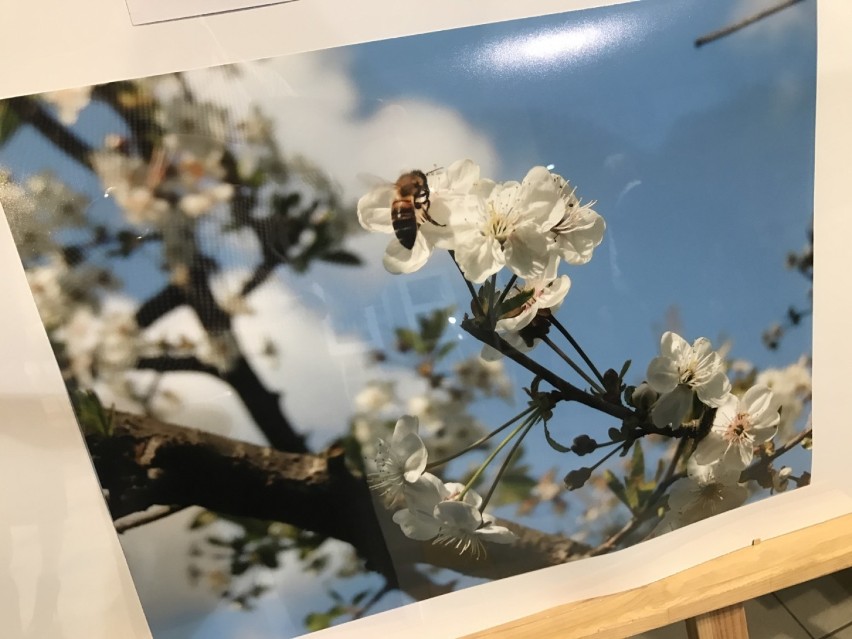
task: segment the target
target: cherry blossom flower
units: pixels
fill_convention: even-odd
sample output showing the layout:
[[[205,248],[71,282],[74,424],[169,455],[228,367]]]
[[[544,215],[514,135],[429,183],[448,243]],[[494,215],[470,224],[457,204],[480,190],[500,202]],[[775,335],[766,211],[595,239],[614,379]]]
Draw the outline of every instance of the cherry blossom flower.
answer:
[[[371,477],[371,486],[382,494],[389,505],[395,502],[402,496],[405,485],[415,483],[422,475],[427,463],[427,449],[418,434],[418,418],[406,414],[397,421],[389,444],[380,439],[375,461],[377,470]]]
[[[465,501],[442,501],[435,508],[435,516],[441,525],[433,543],[454,547],[461,555],[469,551],[476,560],[485,555],[484,541],[507,544],[513,542],[516,538],[515,534],[505,527],[496,525],[494,517],[480,512],[477,507]]]
[[[51,330],[57,328],[66,321],[72,310],[72,305],[62,285],[62,280],[66,277],[68,269],[61,259],[53,259],[48,263],[27,270],[26,274],[29,285],[41,319],[47,330]]]
[[[392,405],[395,398],[394,387],[394,383],[389,381],[375,380],[371,380],[365,386],[355,397],[354,402],[356,410],[362,413],[379,413],[384,409]]]
[[[154,195],[154,189],[159,183],[161,176],[138,157],[129,157],[120,152],[108,149],[95,152],[91,156],[95,171],[99,177],[107,195],[113,197],[126,216],[129,222],[137,225],[158,224],[164,221],[170,209],[168,202]]]
[[[650,386],[661,395],[651,413],[654,424],[661,428],[670,425],[679,426],[691,408],[693,392],[697,393],[699,400],[706,405],[714,408],[722,405],[730,391],[731,385],[725,373],[723,360],[712,348],[709,340],[703,337],[696,340],[691,347],[681,336],[671,332],[665,332],[661,340],[661,355],[653,359],[647,369],[647,380]]]
[[[484,542],[511,543],[516,537],[509,529],[495,524],[495,517],[480,512],[482,499],[475,491],[469,490],[459,499],[464,488],[461,484],[453,483],[444,484],[439,478],[425,472],[417,481],[405,487],[406,508],[396,512],[393,518],[407,537],[418,540],[434,539],[433,543],[452,546],[462,554],[469,552],[477,559],[485,555]]]
[[[655,536],[738,507],[744,503],[748,495],[748,489],[738,482],[740,471],[719,463],[707,464],[700,464],[693,455],[687,463],[687,477],[677,480],[671,487],[668,498],[669,511],[654,531]]]
[[[571,282],[566,274],[555,279],[531,278],[519,287],[517,294],[507,296],[507,301],[525,292],[532,292],[532,296],[518,309],[505,315],[497,321],[495,327],[501,338],[518,351],[525,352],[532,350],[540,340],[537,336],[539,326],[534,330],[528,327],[535,321],[540,322],[548,321],[540,316],[555,311],[560,307],[570,288]],[[482,349],[480,357],[487,362],[499,361],[502,357],[502,352],[486,344]]]
[[[693,456],[698,463],[707,464],[718,461],[731,468],[742,470],[752,462],[755,447],[770,440],[775,434],[780,418],[778,401],[766,386],[756,385],[747,390],[741,398],[729,394],[724,402],[717,410],[710,432],[698,445]]]
[[[480,181],[479,192],[483,197],[476,206],[454,216],[453,223],[456,234],[456,259],[466,279],[479,284],[505,266],[522,278],[544,277],[555,278],[557,262],[551,249],[555,246],[547,232],[562,219],[564,207],[558,206],[560,199],[559,189],[549,170],[540,166],[530,170],[521,182],[494,183],[487,180]]]
[[[779,369],[769,368],[759,371],[754,383],[767,386],[778,400],[781,416],[778,426],[778,438],[784,441],[793,435],[795,425],[811,395],[812,387],[809,358],[803,356],[796,362],[784,368]]]
[[[429,216],[437,223],[432,223],[424,218],[418,219],[419,227],[414,244],[410,250],[402,246],[395,236],[390,239],[383,260],[385,268],[392,273],[408,273],[416,271],[424,265],[436,247],[452,249],[454,244],[454,236],[449,224],[451,209],[457,214],[463,214],[468,208],[475,207],[479,198],[473,192],[479,183],[480,167],[469,160],[454,162],[448,169],[438,169],[427,173],[430,196]],[[364,229],[394,235],[390,209],[396,197],[396,184],[384,183],[373,189],[359,200],[357,207],[358,220]]]
[[[442,481],[430,473],[423,473],[416,481],[404,487],[404,492],[406,507],[394,513],[393,521],[399,525],[404,535],[412,539],[423,541],[435,538],[439,533],[441,525],[434,513],[437,506],[442,500],[448,498],[450,493]]]
[[[587,263],[591,260],[594,249],[601,243],[606,226],[604,219],[591,208],[595,202],[583,204],[575,194],[575,189],[569,188],[569,184],[562,176],[554,175],[554,179],[559,189],[564,208],[561,220],[550,229],[555,241],[557,254],[569,264],[578,265]]]

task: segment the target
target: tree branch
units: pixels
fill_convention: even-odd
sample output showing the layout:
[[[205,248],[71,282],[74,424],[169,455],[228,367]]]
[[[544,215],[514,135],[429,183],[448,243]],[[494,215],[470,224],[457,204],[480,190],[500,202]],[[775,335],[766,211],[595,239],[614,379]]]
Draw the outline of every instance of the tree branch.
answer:
[[[462,321],[461,327],[472,336],[483,343],[491,346],[542,379],[550,384],[560,392],[565,401],[575,401],[622,420],[633,417],[634,413],[629,408],[608,402],[599,397],[585,392],[569,383],[554,373],[517,350],[499,336],[496,332],[480,328],[473,320],[467,318]]]
[[[391,513],[375,503],[364,478],[351,472],[345,463],[342,448],[333,448],[320,455],[289,453],[241,442],[202,431],[164,423],[152,418],[116,412],[111,436],[89,434],[86,439],[103,487],[107,492],[110,511],[116,520],[160,504],[175,507],[197,505],[222,514],[278,521],[348,542],[366,562],[366,566],[398,585],[412,565],[422,563],[447,568],[469,575],[487,578],[500,578],[562,563],[585,555],[588,547],[561,536],[543,533],[511,522],[499,522],[513,529],[519,539],[512,545],[487,544],[488,559],[478,560],[446,547],[407,539],[391,518]]]
[[[34,97],[18,97],[8,99],[7,104],[21,120],[31,125],[61,151],[88,169],[93,170],[90,154],[92,149],[88,144],[48,114]]]
[[[786,9],[802,1],[803,0],[785,0],[784,2],[753,15],[733,24],[700,37],[695,42],[695,47],[697,48],[727,36],[782,10]]]

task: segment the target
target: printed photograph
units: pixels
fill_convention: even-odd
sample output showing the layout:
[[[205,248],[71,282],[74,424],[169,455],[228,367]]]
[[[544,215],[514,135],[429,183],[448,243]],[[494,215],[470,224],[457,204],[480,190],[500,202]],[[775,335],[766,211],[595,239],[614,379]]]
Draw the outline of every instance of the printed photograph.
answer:
[[[389,40],[311,53],[0,100],[0,198],[154,639],[295,637],[487,582],[626,549],[694,523],[809,484],[811,477],[811,391],[816,2],[651,0]]]

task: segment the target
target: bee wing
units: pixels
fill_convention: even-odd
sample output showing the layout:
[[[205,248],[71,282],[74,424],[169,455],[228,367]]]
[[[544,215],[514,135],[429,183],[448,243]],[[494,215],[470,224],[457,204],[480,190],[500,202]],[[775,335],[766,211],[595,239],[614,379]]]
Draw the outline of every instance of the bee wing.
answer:
[[[366,230],[387,233],[393,232],[391,216],[391,207],[396,189],[394,184],[386,180],[367,174],[358,174],[358,179],[362,181],[366,180],[372,183],[367,192],[358,200],[357,213],[359,221]]]

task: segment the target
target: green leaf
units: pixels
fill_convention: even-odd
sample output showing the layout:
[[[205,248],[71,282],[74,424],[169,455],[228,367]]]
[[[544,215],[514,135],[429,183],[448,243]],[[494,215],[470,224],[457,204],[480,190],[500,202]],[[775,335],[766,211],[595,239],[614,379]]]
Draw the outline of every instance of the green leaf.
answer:
[[[537,481],[530,477],[526,473],[528,467],[524,466],[514,471],[506,472],[501,479],[497,490],[491,503],[496,506],[518,503],[529,497],[531,490],[537,485]]]
[[[629,501],[624,484],[609,470],[606,470],[604,474],[604,479],[608,487],[619,500],[630,508]]]
[[[623,380],[630,367],[632,363],[632,360],[626,360],[622,367],[620,372],[619,375],[619,380]]]
[[[397,349],[401,352],[416,351],[414,352],[420,353],[425,349],[425,345],[419,333],[407,328],[397,328],[395,332],[397,340]]]
[[[497,317],[503,317],[522,307],[525,304],[532,298],[535,292],[535,291],[531,289],[529,290],[524,290],[516,295],[507,298],[497,307]]]
[[[631,481],[636,480],[644,480],[645,472],[644,454],[640,442],[637,440],[634,444],[633,456],[631,462],[630,471],[628,479]]]
[[[439,309],[428,315],[422,315],[418,317],[418,322],[420,326],[422,339],[428,342],[437,343],[444,331],[447,325],[447,321],[448,313],[446,309]]]
[[[447,342],[440,346],[437,350],[435,354],[435,359],[440,360],[452,351],[456,347],[457,343],[455,342]]]
[[[547,442],[552,448],[558,452],[565,453],[571,452],[571,447],[562,445],[554,439],[551,436],[546,422],[544,422],[544,427],[545,437]]]
[[[71,397],[82,430],[85,435],[98,434],[105,436],[111,436],[114,428],[114,410],[106,411],[95,392],[91,390],[76,390]]]
[[[311,613],[306,616],[304,623],[308,631],[312,632],[328,628],[333,623],[335,619],[346,613],[346,608],[341,605],[334,605],[328,612],[322,613]]]

